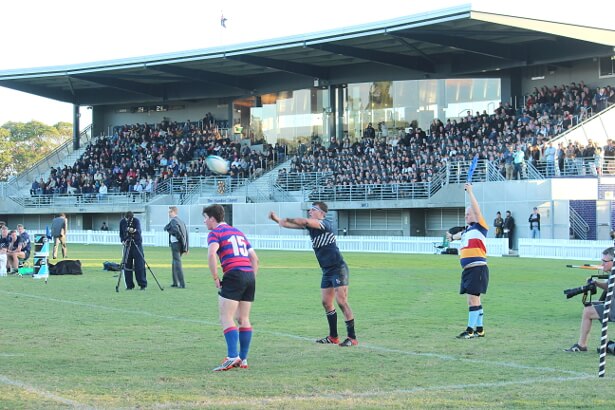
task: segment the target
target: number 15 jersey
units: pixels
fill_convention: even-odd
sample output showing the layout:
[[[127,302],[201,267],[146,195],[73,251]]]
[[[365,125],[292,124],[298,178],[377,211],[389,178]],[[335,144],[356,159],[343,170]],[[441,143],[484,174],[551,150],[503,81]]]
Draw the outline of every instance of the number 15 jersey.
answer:
[[[208,245],[218,242],[219,246],[217,253],[219,257],[223,273],[233,270],[239,270],[248,272],[252,272],[253,270],[248,254],[248,250],[252,248],[251,245],[243,233],[237,229],[225,223],[222,223],[208,233]]]

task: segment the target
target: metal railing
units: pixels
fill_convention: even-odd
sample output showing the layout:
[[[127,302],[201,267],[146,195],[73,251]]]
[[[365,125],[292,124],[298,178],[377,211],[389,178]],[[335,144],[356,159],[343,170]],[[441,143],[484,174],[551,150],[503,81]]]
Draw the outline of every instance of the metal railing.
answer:
[[[100,201],[97,194],[76,195],[60,194],[28,196],[20,195],[11,184],[4,184],[2,188],[6,196],[25,207],[43,207],[58,203],[66,203],[82,206],[94,206],[107,203],[127,203],[132,201],[146,203],[159,195],[173,195],[179,204],[193,204],[202,196],[212,197],[229,196],[245,197],[247,202],[282,202],[323,200],[324,201],[350,201],[428,199],[432,197],[448,184],[465,183],[471,161],[466,160],[449,163],[430,176],[430,180],[426,182],[348,185],[334,185],[334,175],[330,172],[295,173],[281,174],[270,172],[257,179],[249,178],[234,178],[226,176],[168,178],[158,183],[153,194],[137,193],[109,193],[108,198]],[[555,165],[555,176],[598,176],[602,173],[615,173],[615,158],[607,158],[606,164],[597,166],[594,159],[578,159],[566,162],[562,172]],[[473,176],[473,182],[496,181],[505,180],[503,167],[499,163],[483,160],[479,160]],[[525,163],[521,179],[540,180],[545,178],[546,163],[540,161],[536,167],[530,163]]]
[[[66,157],[74,152],[72,138],[71,138],[58,147],[45,157],[17,176],[10,183],[20,190],[30,186],[33,180],[50,171],[51,167],[56,166],[67,158]],[[80,146],[89,143],[91,137],[92,126],[89,125],[81,131],[79,136]]]
[[[305,201],[354,201],[391,200],[428,199],[431,195],[431,182],[423,183],[389,184],[342,185],[327,187],[319,187],[313,190],[305,197]]]
[[[127,193],[110,193],[102,195],[97,193],[63,194],[40,194],[29,196],[9,196],[9,198],[25,208],[46,208],[55,206],[72,207],[96,207],[104,205],[141,204],[147,203],[153,196],[152,194],[143,192],[131,192]]]
[[[576,239],[586,240],[590,229],[589,226],[583,218],[571,207],[569,207],[569,217],[570,227]]]

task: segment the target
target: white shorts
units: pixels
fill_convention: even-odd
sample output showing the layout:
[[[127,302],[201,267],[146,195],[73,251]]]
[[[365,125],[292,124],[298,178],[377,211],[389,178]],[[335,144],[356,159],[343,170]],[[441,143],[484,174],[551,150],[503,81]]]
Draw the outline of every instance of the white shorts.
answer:
[[[0,253],[0,276],[5,276],[7,275],[7,271],[6,267],[7,263],[7,257],[6,253]]]

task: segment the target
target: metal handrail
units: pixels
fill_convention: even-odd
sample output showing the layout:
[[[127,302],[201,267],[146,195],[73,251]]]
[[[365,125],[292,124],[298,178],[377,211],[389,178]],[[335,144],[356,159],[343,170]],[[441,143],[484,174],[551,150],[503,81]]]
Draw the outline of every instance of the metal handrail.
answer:
[[[590,228],[586,221],[571,207],[569,207],[570,213],[569,211],[569,216],[570,226],[573,232],[577,238],[583,240],[587,239],[588,233]]]
[[[19,190],[24,188],[30,184],[37,177],[49,171],[51,167],[55,165],[63,159],[74,152],[72,137],[67,140],[67,141],[55,149],[45,157],[37,162],[26,170],[22,172],[13,179],[9,183],[13,185]],[[80,131],[79,138],[80,143],[88,143],[91,139],[91,134],[92,126],[91,124]]]

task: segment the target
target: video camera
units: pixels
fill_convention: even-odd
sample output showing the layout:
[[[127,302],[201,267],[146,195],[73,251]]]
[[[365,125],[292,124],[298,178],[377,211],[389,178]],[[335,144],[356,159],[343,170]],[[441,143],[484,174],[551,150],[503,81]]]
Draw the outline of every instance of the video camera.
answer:
[[[587,280],[586,284],[582,286],[575,288],[567,289],[563,291],[567,298],[569,299],[580,294],[584,294],[583,295],[582,301],[584,305],[591,303],[591,296],[597,293],[597,287],[595,283],[594,279],[608,279],[608,275],[601,274],[603,275],[591,275]],[[588,303],[586,303],[589,294],[590,299]]]
[[[136,231],[137,230],[133,227],[134,219],[134,214],[130,211],[125,214],[124,218],[126,222],[126,232],[129,236],[133,237],[135,235]]]

